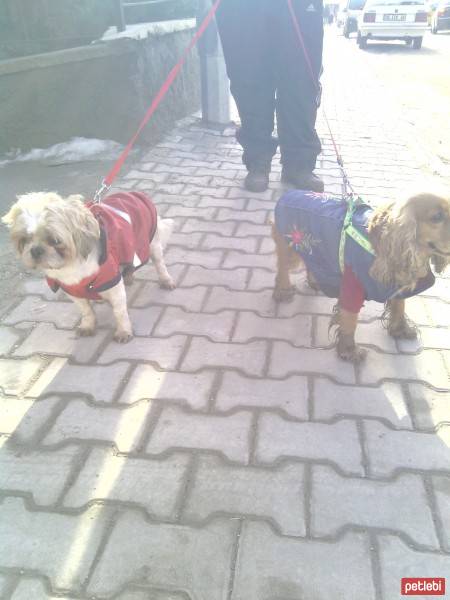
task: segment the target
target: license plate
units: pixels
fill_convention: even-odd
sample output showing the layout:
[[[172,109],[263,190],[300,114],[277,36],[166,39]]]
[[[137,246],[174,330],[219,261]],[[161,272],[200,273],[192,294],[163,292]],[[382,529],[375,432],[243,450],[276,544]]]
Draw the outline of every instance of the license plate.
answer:
[[[384,21],[405,21],[406,19],[406,14],[385,14],[383,17]]]

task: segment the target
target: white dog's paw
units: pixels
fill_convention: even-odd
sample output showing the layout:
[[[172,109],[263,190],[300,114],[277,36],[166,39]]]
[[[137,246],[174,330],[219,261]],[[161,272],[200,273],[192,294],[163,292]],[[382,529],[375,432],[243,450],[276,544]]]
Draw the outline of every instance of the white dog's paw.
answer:
[[[171,290],[175,289],[176,287],[176,285],[172,278],[167,278],[169,279],[164,279],[159,281],[159,284],[162,289]]]
[[[128,343],[133,337],[133,335],[131,331],[121,329],[117,329],[115,332],[114,336],[114,340],[119,343]]]

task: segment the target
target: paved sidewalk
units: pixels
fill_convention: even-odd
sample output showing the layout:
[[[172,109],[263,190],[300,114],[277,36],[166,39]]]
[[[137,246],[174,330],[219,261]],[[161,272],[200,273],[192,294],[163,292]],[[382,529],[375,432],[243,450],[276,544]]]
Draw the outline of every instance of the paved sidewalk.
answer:
[[[0,597],[15,600],[83,599],[150,600],[398,600],[401,577],[433,576],[450,578],[450,335],[450,279],[440,278],[432,291],[408,302],[408,313],[421,328],[421,341],[395,344],[380,325],[381,307],[371,302],[363,309],[357,335],[369,351],[365,365],[354,367],[337,360],[326,331],[333,301],[310,292],[298,274],[298,294],[292,304],[276,306],[271,297],[274,275],[274,256],[267,223],[281,190],[275,165],[270,191],[255,195],[242,190],[243,167],[232,130],[223,135],[202,129],[194,119],[186,119],[126,174],[119,187],[151,192],[162,215],[175,219],[176,229],[165,257],[178,288],[171,293],[158,288],[152,266],[141,268],[128,296],[136,337],[127,345],[114,344],[108,307],[97,305],[100,328],[94,338],[77,339],[73,331],[79,315],[71,302],[49,292],[42,280],[27,280],[12,310],[3,316],[0,332],[1,435],[0,440]],[[345,95],[330,63],[325,102],[339,137],[353,184],[373,200],[391,195],[417,177],[417,166],[392,115],[373,97],[372,110],[361,111],[361,99],[371,97],[369,80]],[[325,178],[327,192],[340,192],[340,179],[323,121],[319,124],[324,147],[318,171]]]

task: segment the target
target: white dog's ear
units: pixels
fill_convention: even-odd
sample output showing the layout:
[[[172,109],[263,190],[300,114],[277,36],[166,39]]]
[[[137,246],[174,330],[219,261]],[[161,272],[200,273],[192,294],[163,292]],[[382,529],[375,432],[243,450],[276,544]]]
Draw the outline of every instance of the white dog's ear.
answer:
[[[69,195],[66,199],[67,201],[84,202],[84,196],[80,194],[71,194],[73,195]]]
[[[18,217],[21,213],[21,209],[18,205],[18,203],[15,203],[6,214],[2,217],[2,221],[8,228],[12,228],[14,225]]]

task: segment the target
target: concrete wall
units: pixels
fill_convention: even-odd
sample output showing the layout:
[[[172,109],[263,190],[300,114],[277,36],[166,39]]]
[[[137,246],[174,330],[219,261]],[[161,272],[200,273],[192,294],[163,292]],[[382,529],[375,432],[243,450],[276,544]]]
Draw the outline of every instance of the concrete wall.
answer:
[[[136,129],[151,101],[170,70],[179,58],[191,38],[195,24],[192,19],[151,24],[148,37],[141,39],[122,38],[71,49],[10,60],[0,61],[0,152],[18,148],[22,150],[49,146],[76,136],[116,140],[123,143],[127,142]],[[178,119],[197,110],[200,105],[200,78],[197,53],[193,50],[182,71],[140,138],[142,144],[154,143]]]

